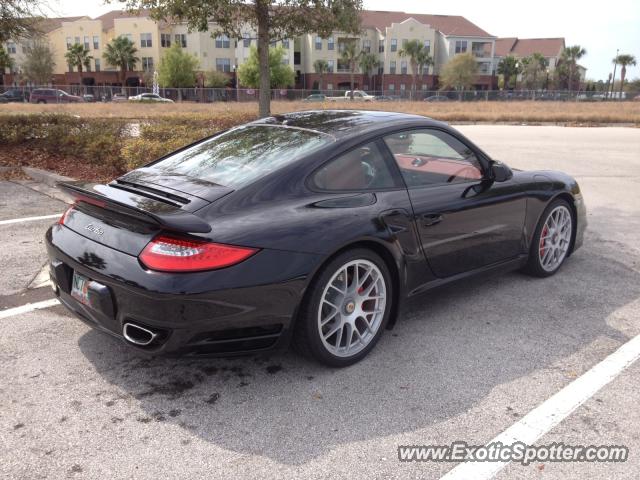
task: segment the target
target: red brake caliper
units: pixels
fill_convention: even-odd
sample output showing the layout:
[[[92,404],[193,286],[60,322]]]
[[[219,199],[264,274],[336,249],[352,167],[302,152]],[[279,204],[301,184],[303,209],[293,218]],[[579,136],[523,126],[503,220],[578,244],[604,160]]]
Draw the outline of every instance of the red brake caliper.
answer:
[[[539,250],[540,259],[544,257],[545,249],[545,237],[547,236],[548,232],[548,227],[545,225],[541,233],[541,235],[539,247],[540,252]]]

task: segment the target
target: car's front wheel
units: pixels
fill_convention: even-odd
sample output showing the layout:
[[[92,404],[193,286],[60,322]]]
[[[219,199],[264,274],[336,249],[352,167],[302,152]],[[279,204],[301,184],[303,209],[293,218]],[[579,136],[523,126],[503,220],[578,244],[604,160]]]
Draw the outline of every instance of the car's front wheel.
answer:
[[[300,353],[306,354],[327,365],[335,367],[347,366],[357,362],[367,355],[377,342],[387,324],[392,305],[393,287],[388,267],[379,255],[367,249],[355,249],[344,252],[332,260],[320,271],[310,286],[310,290],[301,309],[294,338],[294,345]]]
[[[539,277],[546,277],[554,274],[562,265],[569,253],[574,227],[574,219],[568,203],[564,200],[559,199],[554,201],[547,207],[540,220],[535,232],[530,251],[528,262],[525,268],[526,272]]]

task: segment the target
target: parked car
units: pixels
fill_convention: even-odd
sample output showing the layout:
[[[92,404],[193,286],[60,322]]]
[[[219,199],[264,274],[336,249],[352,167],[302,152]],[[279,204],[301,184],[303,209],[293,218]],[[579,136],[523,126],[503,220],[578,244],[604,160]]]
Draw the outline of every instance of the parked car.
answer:
[[[114,93],[112,96],[111,101],[117,103],[126,102],[128,101],[128,97],[126,94],[122,93]]]
[[[30,103],[78,103],[84,101],[82,97],[69,94],[63,90],[47,88],[42,88],[40,89],[36,89],[31,92],[30,99]]]
[[[636,95],[633,99],[635,101],[640,101],[640,95]]]
[[[149,102],[170,103],[174,103],[173,100],[162,97],[159,95],[151,93],[143,93],[138,95],[128,97],[128,101],[141,102]]]
[[[353,90],[353,100],[363,101],[367,102],[370,101],[374,101],[376,97],[368,94],[361,90]],[[329,101],[346,101],[351,100],[351,90],[345,91],[343,96],[329,97],[325,98]]]
[[[27,95],[22,90],[16,89],[9,89],[0,95],[0,103],[19,102],[27,102]]]
[[[95,95],[89,94],[84,94],[82,97],[85,102],[95,102],[96,100],[94,96]]]
[[[224,354],[284,348],[290,341],[300,351],[328,365],[341,367],[357,362],[368,354],[385,330],[398,320],[398,306],[406,297],[476,274],[521,269],[536,277],[551,277],[583,242],[587,213],[577,180],[561,172],[514,170],[495,160],[452,127],[421,116],[389,112],[336,110],[291,113],[265,118],[221,132],[128,173],[106,185],[77,182],[59,184],[75,202],[45,234],[53,288],[61,303],[91,327],[106,332],[147,353]]]
[[[400,97],[399,96],[389,95],[378,95],[380,96],[376,96],[375,99],[377,101],[385,102],[392,101],[399,101],[400,99]]]
[[[451,100],[447,97],[442,95],[435,95],[427,97],[423,100],[426,102],[446,102]]]
[[[327,97],[323,94],[311,94],[302,101],[307,102],[322,102],[326,101]]]

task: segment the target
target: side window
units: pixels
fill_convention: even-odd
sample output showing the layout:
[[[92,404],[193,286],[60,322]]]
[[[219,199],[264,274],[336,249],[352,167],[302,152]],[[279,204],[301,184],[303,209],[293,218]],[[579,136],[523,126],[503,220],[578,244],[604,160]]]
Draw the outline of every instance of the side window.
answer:
[[[382,153],[375,142],[371,142],[356,148],[340,156],[321,167],[313,176],[313,184],[318,188],[325,190],[372,190],[396,187],[395,182]]]
[[[428,130],[424,129],[397,133],[386,136],[384,140],[391,151],[401,171],[403,177],[408,187],[414,187],[444,184],[461,183],[480,180],[482,176],[482,169],[480,163],[473,152],[465,145],[450,134],[437,130]]]

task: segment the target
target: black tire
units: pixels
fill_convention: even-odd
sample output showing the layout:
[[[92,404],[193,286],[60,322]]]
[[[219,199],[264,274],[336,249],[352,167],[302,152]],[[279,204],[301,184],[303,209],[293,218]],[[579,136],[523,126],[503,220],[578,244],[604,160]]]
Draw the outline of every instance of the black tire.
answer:
[[[561,206],[565,207],[569,212],[569,217],[571,221],[571,241],[575,231],[575,218],[568,202],[562,199],[556,199],[548,205],[541,216],[533,236],[531,244],[527,263],[523,269],[523,272],[536,277],[544,278],[553,275],[559,270],[566,260],[570,253],[570,244],[566,253],[559,264],[550,270],[544,268],[540,257],[541,241],[541,237],[545,223],[552,211]]]
[[[299,310],[292,341],[292,345],[297,352],[313,359],[330,367],[345,367],[356,363],[365,357],[375,346],[387,325],[392,308],[394,286],[391,275],[387,266],[383,259],[373,251],[363,248],[357,248],[343,252],[324,265],[312,281]],[[318,312],[325,287],[335,274],[346,264],[356,260],[365,260],[373,263],[380,270],[385,285],[386,293],[385,310],[378,328],[373,337],[363,349],[351,356],[336,356],[326,348],[321,338],[318,326]]]

